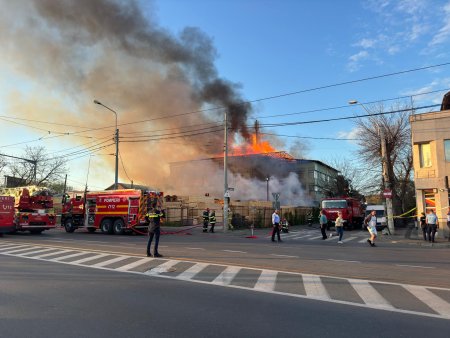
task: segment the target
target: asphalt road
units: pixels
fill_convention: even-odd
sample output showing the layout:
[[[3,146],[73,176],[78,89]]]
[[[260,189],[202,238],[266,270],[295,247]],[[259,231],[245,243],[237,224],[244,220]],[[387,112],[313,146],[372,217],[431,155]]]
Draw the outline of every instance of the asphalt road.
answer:
[[[256,231],[257,238],[248,238],[244,232],[205,234],[197,228],[175,234],[171,228],[161,238],[160,252],[164,254],[164,259],[148,259],[145,255],[146,237],[133,235],[123,236],[92,234],[80,230],[71,234],[58,230],[45,232],[41,235],[19,234],[0,237],[0,337],[107,337],[123,336],[188,337],[221,337],[326,336],[413,337],[427,335],[447,337],[450,327],[450,272],[447,247],[424,247],[390,239],[381,239],[375,248],[367,246],[365,232],[346,232],[345,244],[338,244],[335,238],[320,241],[318,230],[294,228],[281,243],[271,243],[267,230]]]
[[[397,283],[403,283],[450,288],[450,262],[448,258],[450,250],[444,247],[425,247],[388,240],[379,240],[378,247],[372,248],[365,242],[367,236],[365,232],[354,231],[346,233],[344,239],[356,238],[341,245],[337,244],[336,237],[325,241],[315,238],[321,233],[313,229],[300,229],[290,233],[291,236],[299,231],[297,236],[286,238],[283,243],[272,243],[268,237],[268,229],[259,230],[255,239],[246,238],[245,233],[203,233],[197,228],[185,233],[161,235],[160,252],[173,259],[178,259],[221,264],[228,264],[256,268],[350,278],[358,278]],[[91,234],[81,230],[71,234],[58,230],[45,232],[38,237],[26,233],[13,236],[5,236],[4,239],[20,242],[58,246],[65,248],[77,248],[145,256],[146,236],[117,236],[98,233]]]
[[[281,295],[215,286],[133,274],[129,274],[6,256],[0,256],[1,261],[0,322],[0,337],[192,337],[389,337],[448,337],[450,320],[422,317],[401,313],[375,310],[314,300],[294,298]]]

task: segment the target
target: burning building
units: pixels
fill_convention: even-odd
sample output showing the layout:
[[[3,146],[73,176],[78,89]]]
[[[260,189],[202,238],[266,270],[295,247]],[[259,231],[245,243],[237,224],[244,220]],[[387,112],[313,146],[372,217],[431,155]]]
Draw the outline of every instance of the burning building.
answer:
[[[272,200],[272,193],[280,193],[280,200],[282,204],[297,205],[318,205],[319,201],[324,197],[328,188],[336,178],[338,171],[322,162],[316,160],[296,159],[285,152],[269,152],[243,155],[232,155],[228,157],[228,185],[233,189],[232,198],[246,200]],[[223,196],[224,188],[223,181],[223,157],[214,157],[190,161],[174,162],[170,164],[170,178],[175,193],[185,195],[201,195],[206,194],[219,197]]]

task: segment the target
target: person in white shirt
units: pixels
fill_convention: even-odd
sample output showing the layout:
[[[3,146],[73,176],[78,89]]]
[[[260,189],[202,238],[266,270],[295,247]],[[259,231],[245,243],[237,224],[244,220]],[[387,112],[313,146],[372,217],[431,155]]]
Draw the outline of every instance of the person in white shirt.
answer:
[[[280,237],[280,216],[278,215],[278,211],[276,208],[274,212],[272,215],[272,226],[273,224],[272,239],[271,237],[272,242],[275,242],[275,234],[277,234],[277,236],[278,242],[282,242],[281,238]]]
[[[364,222],[371,236],[367,241],[372,247],[376,246],[375,244],[375,240],[377,236],[377,231],[376,227],[377,221],[376,212],[377,211],[373,210],[371,212],[366,218]]]

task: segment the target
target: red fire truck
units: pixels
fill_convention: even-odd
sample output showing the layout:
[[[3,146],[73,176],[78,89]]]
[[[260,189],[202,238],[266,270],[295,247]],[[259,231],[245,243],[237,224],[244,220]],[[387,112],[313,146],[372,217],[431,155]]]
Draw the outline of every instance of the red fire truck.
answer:
[[[15,201],[14,205],[15,213],[14,225],[11,232],[22,231],[29,231],[32,233],[40,234],[42,231],[51,229],[56,227],[56,219],[53,207],[53,199],[49,190],[48,189],[34,186],[28,186],[30,187],[7,188],[3,189],[2,194],[8,196],[13,197]]]
[[[70,233],[79,228],[84,228],[91,232],[95,232],[99,228],[102,233],[113,234],[124,234],[125,232],[145,230],[146,226],[145,215],[151,206],[156,205],[162,206],[163,196],[162,192],[136,190],[132,189],[124,189],[122,190],[117,190],[94,192],[86,192],[84,196],[76,195],[72,197],[66,195],[63,201],[63,209],[62,224],[64,224],[65,230]]]
[[[8,233],[14,231],[15,227],[14,219],[15,217],[14,201],[14,197],[10,196],[0,196],[0,237],[4,233]]]
[[[362,223],[364,219],[364,211],[360,201],[356,199],[349,197],[341,197],[337,198],[327,198],[323,200],[321,204],[323,211],[328,220],[329,226],[334,224],[337,217],[339,210],[342,214],[342,217],[344,221],[344,227],[351,229],[361,229]]]

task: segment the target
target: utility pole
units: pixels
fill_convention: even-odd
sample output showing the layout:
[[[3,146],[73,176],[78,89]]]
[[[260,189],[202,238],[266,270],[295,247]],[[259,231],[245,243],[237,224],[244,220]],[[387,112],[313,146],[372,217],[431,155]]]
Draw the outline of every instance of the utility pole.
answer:
[[[377,128],[378,136],[380,139],[381,146],[382,168],[383,183],[383,187],[385,191],[390,191],[390,197],[384,196],[386,200],[386,214],[388,222],[388,228],[391,235],[393,235],[395,232],[393,217],[392,192],[391,188],[389,184],[389,179],[387,163],[386,150],[386,142],[385,138],[384,127],[380,125],[377,120]],[[365,105],[361,103],[356,100],[351,100],[348,104],[358,104],[371,116],[371,112],[365,107]]]
[[[94,100],[94,103],[100,105],[109,110],[115,114],[115,130],[116,128],[115,135],[115,144],[116,148],[115,155],[115,178],[114,189],[117,190],[118,188],[118,164],[119,144],[119,131],[117,121],[117,115],[118,115],[116,111],[97,100]]]
[[[227,232],[228,228],[228,207],[229,209],[228,201],[229,195],[228,186],[227,171],[228,149],[228,115],[226,109],[225,111],[225,115],[224,142],[224,201],[223,220],[224,226],[222,231]]]
[[[391,191],[391,197],[386,197],[385,195],[386,201],[386,209],[388,225],[388,228],[391,235],[394,235],[395,231],[394,226],[393,214],[392,195],[392,191],[389,184],[389,179],[387,163],[386,152],[386,142],[385,138],[384,127],[377,124],[378,127],[378,131],[381,142],[382,169],[383,173],[384,188],[385,192],[387,190]]]

